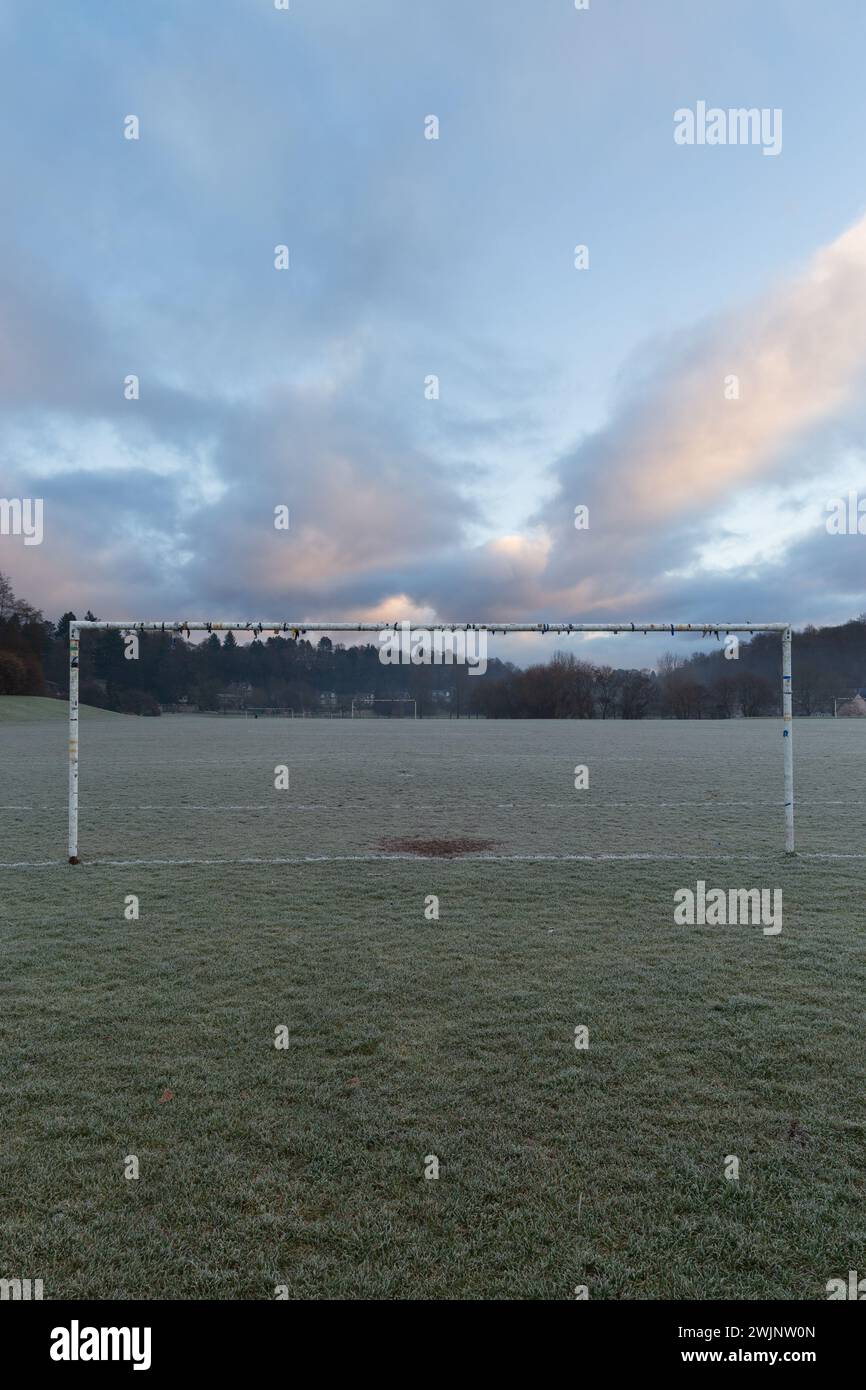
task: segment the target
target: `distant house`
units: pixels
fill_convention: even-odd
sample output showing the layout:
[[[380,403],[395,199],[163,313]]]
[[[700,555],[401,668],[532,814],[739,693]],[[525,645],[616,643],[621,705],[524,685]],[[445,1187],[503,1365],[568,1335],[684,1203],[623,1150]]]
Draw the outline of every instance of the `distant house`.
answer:
[[[218,706],[222,711],[233,710],[241,710],[245,708],[253,687],[249,682],[239,682],[231,685],[228,690],[217,693]]]

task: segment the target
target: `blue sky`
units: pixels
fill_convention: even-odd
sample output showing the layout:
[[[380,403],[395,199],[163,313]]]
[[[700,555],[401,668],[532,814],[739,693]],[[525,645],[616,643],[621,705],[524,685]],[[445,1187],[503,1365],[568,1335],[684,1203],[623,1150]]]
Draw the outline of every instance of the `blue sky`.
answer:
[[[865,495],[866,187],[863,180],[865,7],[852,1],[591,0],[588,12],[567,1],[293,0],[285,13],[268,0],[0,3],[4,161],[0,234],[0,494],[45,498],[45,541],[37,548],[0,536],[0,563],[20,593],[52,614],[90,606],[103,616],[618,620],[623,619],[840,621],[863,610],[864,536],[827,536],[825,502],[852,487]],[[781,108],[784,145],[776,158],[753,146],[685,147],[673,143],[673,112],[704,99],[710,106]],[[273,506],[291,506],[291,531],[274,532]],[[575,504],[590,505],[590,531],[574,531]],[[274,245],[289,245],[291,269],[274,271]],[[126,374],[140,376],[140,400],[123,399]],[[727,374],[739,376],[741,399],[722,400]],[[140,140],[122,138],[127,114],[139,116]],[[575,244],[589,246],[589,270],[574,270]],[[439,118],[439,140],[424,140],[424,118]],[[427,375],[439,376],[440,399],[424,399]]]

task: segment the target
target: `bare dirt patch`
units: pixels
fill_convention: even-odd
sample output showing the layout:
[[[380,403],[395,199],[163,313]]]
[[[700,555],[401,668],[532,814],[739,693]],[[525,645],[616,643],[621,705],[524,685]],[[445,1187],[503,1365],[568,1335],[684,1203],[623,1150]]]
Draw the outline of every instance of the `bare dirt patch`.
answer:
[[[394,853],[407,853],[425,857],[453,858],[462,854],[491,852],[499,842],[491,839],[481,838],[455,837],[428,839],[397,837],[388,837],[379,841],[377,848],[383,852]]]

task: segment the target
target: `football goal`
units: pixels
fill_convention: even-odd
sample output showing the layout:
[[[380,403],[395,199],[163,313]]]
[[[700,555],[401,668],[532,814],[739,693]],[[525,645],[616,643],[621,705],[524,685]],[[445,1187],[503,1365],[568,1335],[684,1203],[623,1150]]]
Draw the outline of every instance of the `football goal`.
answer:
[[[412,633],[414,626],[407,621],[392,624],[345,621],[307,623],[295,622],[119,621],[71,620],[69,634],[68,840],[69,864],[79,864],[79,678],[82,635],[89,631],[119,631],[128,641],[140,633],[151,632],[190,636],[193,632],[250,634],[254,639],[264,634],[277,636],[338,633],[351,634],[392,632]],[[575,634],[690,633],[705,637],[744,633],[775,632],[781,636],[781,718],[785,851],[794,854],[794,792],[792,726],[792,632],[790,623],[643,623],[627,622],[598,624],[555,622],[519,623],[512,622],[418,625],[418,632],[461,635],[479,641],[479,634],[499,635],[520,634]]]
[[[417,719],[417,702],[414,698],[392,697],[358,697],[351,700],[351,717],[401,717]]]

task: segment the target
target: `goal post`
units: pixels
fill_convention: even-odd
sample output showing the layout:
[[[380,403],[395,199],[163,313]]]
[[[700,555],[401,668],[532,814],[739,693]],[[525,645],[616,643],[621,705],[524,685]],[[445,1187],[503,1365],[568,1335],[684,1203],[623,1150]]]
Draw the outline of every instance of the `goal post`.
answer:
[[[155,632],[189,636],[193,632],[225,632],[296,637],[312,633],[379,633],[391,630],[449,633],[485,633],[490,635],[531,634],[570,634],[693,633],[704,637],[743,633],[778,632],[781,636],[782,725],[785,837],[785,851],[794,854],[794,797],[792,666],[792,629],[790,623],[637,623],[628,621],[616,623],[516,622],[413,624],[406,620],[394,623],[343,621],[296,622],[278,621],[249,622],[195,621],[128,621],[72,620],[69,629],[68,844],[69,864],[80,864],[78,828],[79,794],[79,686],[81,634],[89,630],[129,633]]]
[[[351,718],[361,717],[363,710],[372,710],[375,715],[375,705],[386,705],[391,706],[400,705],[411,706],[411,714],[404,716],[417,720],[417,700],[410,697],[371,697],[367,698],[363,697],[353,698],[351,702]]]

